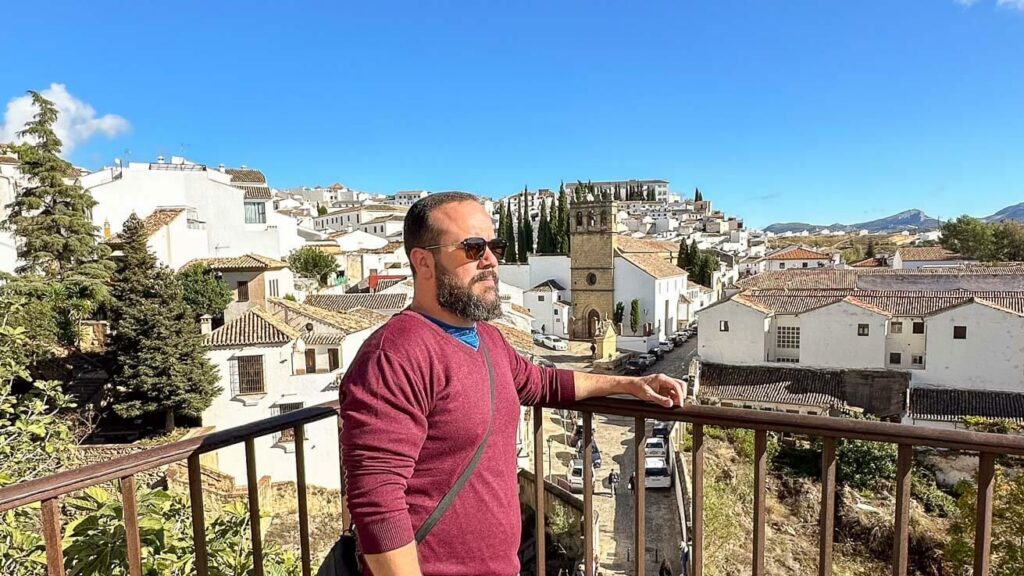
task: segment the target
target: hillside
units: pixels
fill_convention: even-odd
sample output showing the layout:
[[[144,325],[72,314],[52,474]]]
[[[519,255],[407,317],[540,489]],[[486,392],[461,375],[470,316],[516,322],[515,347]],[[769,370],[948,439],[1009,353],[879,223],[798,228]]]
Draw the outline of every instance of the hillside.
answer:
[[[983,218],[984,221],[989,222],[997,222],[1005,220],[1014,220],[1020,222],[1024,222],[1024,203],[1020,203],[1015,205],[1009,206],[987,217]]]
[[[932,230],[938,228],[939,221],[929,216],[919,209],[911,209],[886,217],[869,221],[851,224],[844,224],[836,223],[829,225],[818,225],[799,222],[777,223],[768,226],[763,230],[777,234],[789,232],[798,233],[806,231],[811,233],[826,229],[834,231],[857,232],[861,230],[866,230],[870,233],[895,233],[905,230]]]

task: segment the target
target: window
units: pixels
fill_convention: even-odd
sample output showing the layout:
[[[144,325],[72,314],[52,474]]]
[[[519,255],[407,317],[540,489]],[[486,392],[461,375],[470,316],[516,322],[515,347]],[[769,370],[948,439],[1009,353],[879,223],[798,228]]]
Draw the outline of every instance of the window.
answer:
[[[779,265],[779,269],[785,269],[785,264],[784,262],[780,262]]]
[[[859,336],[869,336],[869,324],[858,324],[857,332]]]
[[[316,350],[311,348],[305,349],[305,370],[307,374],[311,374],[316,372]]]
[[[775,362],[786,363],[799,363],[799,359],[797,358],[777,357]]]
[[[726,320],[722,320],[719,324],[719,328],[720,332],[728,332],[729,330],[729,322]]]
[[[257,355],[253,356],[240,356],[233,359],[230,363],[231,372],[230,377],[233,396],[252,394],[265,394],[263,363],[263,355]]]
[[[920,367],[924,365],[924,356],[922,355],[912,355],[912,365],[915,366]]]
[[[778,348],[791,349],[800,349],[800,327],[784,326],[777,327],[777,338],[776,344]]]
[[[335,348],[332,348],[328,350],[329,371],[334,371],[340,368],[340,360],[339,349]]]
[[[583,216],[581,211],[576,212],[576,226],[578,227],[582,227],[583,225]]]
[[[275,279],[271,279],[269,282],[269,295],[272,297],[279,297],[279,280]]]
[[[237,302],[248,302],[249,300],[248,281],[238,281],[236,287],[237,285]]]
[[[891,322],[891,330],[890,330],[892,334],[902,334],[903,322]]]
[[[276,416],[301,409],[305,406],[303,402],[296,402],[294,403],[286,403],[278,404],[272,407],[272,415]],[[290,442],[294,442],[294,429],[285,429],[274,434],[274,443]],[[304,439],[308,437],[304,433]]]
[[[266,204],[263,202],[245,202],[244,206],[245,210],[245,222],[249,224],[261,224],[266,223]]]
[[[538,302],[542,302],[545,301],[545,297],[542,295],[538,295]]]
[[[913,334],[925,334],[925,326],[924,322],[914,322],[912,328]]]
[[[895,352],[889,353],[889,363],[895,365],[900,365],[902,361],[902,357],[901,353]]]
[[[803,268],[807,268],[808,267],[808,263],[807,262],[803,262],[802,265]]]
[[[953,339],[967,339],[967,326],[954,326],[953,333]]]
[[[592,286],[596,284],[597,282],[597,278],[596,274],[592,273],[589,273],[586,278],[586,281],[588,285]]]

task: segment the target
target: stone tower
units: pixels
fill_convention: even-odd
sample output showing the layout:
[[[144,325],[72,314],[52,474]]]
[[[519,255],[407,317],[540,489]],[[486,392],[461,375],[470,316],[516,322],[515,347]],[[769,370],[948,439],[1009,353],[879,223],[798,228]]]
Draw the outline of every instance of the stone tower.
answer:
[[[601,322],[612,317],[614,309],[614,262],[616,246],[617,202],[609,200],[593,200],[572,203],[569,208],[572,310],[570,337],[574,339],[588,339],[598,336]]]

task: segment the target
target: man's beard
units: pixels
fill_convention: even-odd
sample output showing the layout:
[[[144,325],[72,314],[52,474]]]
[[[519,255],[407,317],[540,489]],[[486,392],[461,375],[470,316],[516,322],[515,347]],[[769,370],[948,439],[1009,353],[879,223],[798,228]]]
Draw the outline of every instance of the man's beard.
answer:
[[[463,319],[471,321],[487,321],[499,318],[503,315],[500,299],[498,295],[498,276],[493,270],[487,270],[473,277],[467,286],[460,285],[455,277],[446,270],[439,264],[435,262],[435,272],[437,280],[437,296],[439,305],[444,309]],[[494,286],[493,300],[489,300],[484,296],[477,295],[472,290],[473,285],[481,280],[493,280]]]

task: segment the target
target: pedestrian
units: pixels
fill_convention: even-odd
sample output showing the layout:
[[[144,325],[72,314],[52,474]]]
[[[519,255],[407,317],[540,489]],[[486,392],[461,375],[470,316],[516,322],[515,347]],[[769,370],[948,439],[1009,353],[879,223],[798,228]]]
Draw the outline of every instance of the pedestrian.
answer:
[[[514,350],[491,321],[502,317],[497,269],[506,247],[504,239],[496,238],[490,216],[476,197],[463,193],[434,193],[416,202],[405,215],[403,239],[414,281],[411,306],[390,318],[365,341],[349,367],[340,386],[340,448],[347,489],[347,499],[365,569],[377,576],[426,573],[431,574],[512,576],[519,573],[518,544],[521,530],[517,478],[509,463],[515,459],[515,431],[519,423],[520,405],[562,407],[587,398],[625,394],[666,407],[682,406],[683,394],[679,381],[660,374],[641,377],[600,375],[534,365]],[[443,501],[457,501],[459,506],[436,505]]]
[[[617,486],[619,479],[618,473],[613,470],[609,475],[609,483],[612,495],[615,496],[616,494]]]
[[[635,473],[631,473],[628,482],[627,486],[630,493],[634,492],[636,488],[635,481]]]
[[[658,576],[673,576],[671,566],[667,558],[663,558],[659,569]]]
[[[592,359],[596,359],[596,345],[593,341],[590,346],[591,356],[592,354]]]
[[[585,568],[584,564],[580,563],[577,567],[573,575],[574,576],[585,576]]]

